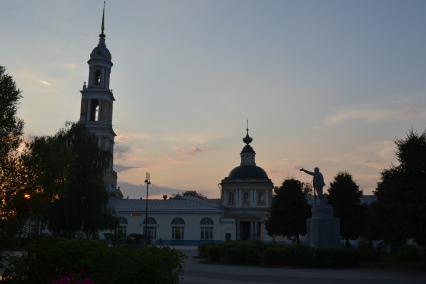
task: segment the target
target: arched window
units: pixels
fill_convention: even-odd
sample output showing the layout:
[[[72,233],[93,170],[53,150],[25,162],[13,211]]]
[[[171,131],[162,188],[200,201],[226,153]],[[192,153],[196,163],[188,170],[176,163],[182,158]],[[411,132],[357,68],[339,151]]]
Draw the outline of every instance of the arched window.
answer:
[[[95,75],[95,83],[96,85],[100,85],[101,83],[101,72],[100,70],[96,70]]]
[[[127,219],[123,217],[119,217],[118,220],[119,225],[118,226],[116,230],[116,234],[118,238],[119,239],[123,240],[126,239],[127,235],[127,227],[128,223]]]
[[[95,109],[95,117],[94,121],[99,121],[99,110],[100,108],[98,104]]]
[[[228,203],[229,205],[233,205],[234,203],[234,194],[233,192],[229,192],[228,199]]]
[[[149,240],[156,240],[156,237],[157,223],[155,219],[151,217],[146,218],[148,219],[144,219],[143,224],[144,228],[144,232],[145,232],[145,228],[147,229],[147,235]],[[146,221],[148,225],[145,227],[146,223]]]
[[[262,192],[258,192],[258,204],[263,205],[261,204],[265,204],[265,194]]]
[[[250,201],[249,203],[249,192],[244,192],[243,195],[243,202],[245,205],[249,205]]]
[[[172,239],[175,240],[183,240],[184,238],[184,230],[185,222],[182,218],[178,217],[177,217],[173,219],[171,223],[172,229]]]
[[[99,104],[99,100],[95,99],[92,99],[90,103],[90,121],[99,121],[99,110],[100,112]]]
[[[205,217],[207,218],[203,218],[200,222],[200,226],[201,240],[212,240],[213,238],[213,233],[214,223],[212,219]]]

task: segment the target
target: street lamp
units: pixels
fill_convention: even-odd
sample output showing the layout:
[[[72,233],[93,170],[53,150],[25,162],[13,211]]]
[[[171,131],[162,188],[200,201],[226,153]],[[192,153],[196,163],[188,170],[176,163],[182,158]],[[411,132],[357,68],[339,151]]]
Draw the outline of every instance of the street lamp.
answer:
[[[146,208],[145,213],[145,243],[147,244],[149,240],[148,233],[148,193],[149,185],[151,184],[150,179],[150,173],[148,172],[146,172],[146,178],[144,182],[146,183],[146,199],[145,210]]]

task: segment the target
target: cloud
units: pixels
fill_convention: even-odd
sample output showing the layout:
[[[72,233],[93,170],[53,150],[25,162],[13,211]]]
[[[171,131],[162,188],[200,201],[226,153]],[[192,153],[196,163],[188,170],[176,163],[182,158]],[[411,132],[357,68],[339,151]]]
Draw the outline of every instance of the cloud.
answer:
[[[417,118],[426,118],[426,109],[425,111],[426,102],[423,100],[408,101],[404,99],[397,99],[389,102],[368,104],[361,105],[350,108],[339,110],[323,119],[323,125],[328,126],[334,126],[352,121],[357,121],[371,123],[379,123],[400,120],[405,120]]]
[[[51,86],[51,83],[44,80],[39,80],[39,82],[45,86],[49,86],[47,87]]]
[[[361,167],[365,169],[371,169],[375,171],[373,172],[378,172],[389,166],[392,163],[396,161],[394,156],[395,146],[394,142],[390,140],[386,140],[384,141],[376,142],[368,145],[362,146],[355,148],[343,153],[327,158],[329,162],[342,164],[346,165],[350,167],[356,166]]]
[[[119,172],[128,171],[126,170],[141,168],[137,166],[128,166],[120,164],[115,164],[114,167],[115,171]]]
[[[117,143],[126,144],[141,140],[155,140],[153,135],[148,133],[119,133],[115,138]]]
[[[74,63],[66,63],[62,65],[64,69],[74,71],[72,70],[76,70],[79,66],[78,64]]]
[[[189,149],[187,148],[177,148],[175,152],[177,156],[183,158],[183,157],[194,156],[204,151],[204,150],[197,146],[192,145]]]
[[[114,153],[117,158],[121,158],[125,156],[125,154],[129,152],[130,151],[130,147],[125,145],[117,144],[114,148]]]

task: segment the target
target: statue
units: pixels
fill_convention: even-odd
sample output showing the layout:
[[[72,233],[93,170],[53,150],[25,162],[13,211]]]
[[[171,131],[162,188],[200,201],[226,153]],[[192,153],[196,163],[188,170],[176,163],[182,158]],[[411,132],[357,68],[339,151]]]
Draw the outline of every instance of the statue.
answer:
[[[314,194],[315,196],[315,192],[316,192],[318,200],[320,204],[326,202],[324,198],[323,192],[323,188],[325,185],[323,176],[319,170],[319,168],[317,167],[315,167],[313,172],[306,170],[303,168],[300,169],[300,171],[302,171],[308,174],[313,176],[313,180]]]

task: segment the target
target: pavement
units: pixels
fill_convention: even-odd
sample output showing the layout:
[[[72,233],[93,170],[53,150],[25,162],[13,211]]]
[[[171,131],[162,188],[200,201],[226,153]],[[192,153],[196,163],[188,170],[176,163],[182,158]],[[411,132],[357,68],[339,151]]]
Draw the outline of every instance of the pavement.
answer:
[[[378,284],[385,283],[426,284],[426,273],[416,272],[404,272],[383,270],[363,269],[323,269],[285,268],[272,268],[252,266],[226,265],[221,265],[200,263],[198,259],[194,258],[198,252],[196,247],[175,247],[183,252],[186,256],[184,267],[184,271],[181,280],[181,284],[239,284],[248,283],[271,284],[285,283],[288,284],[311,283],[320,284],[335,284],[333,283],[346,284],[358,283],[367,284],[371,283]]]

